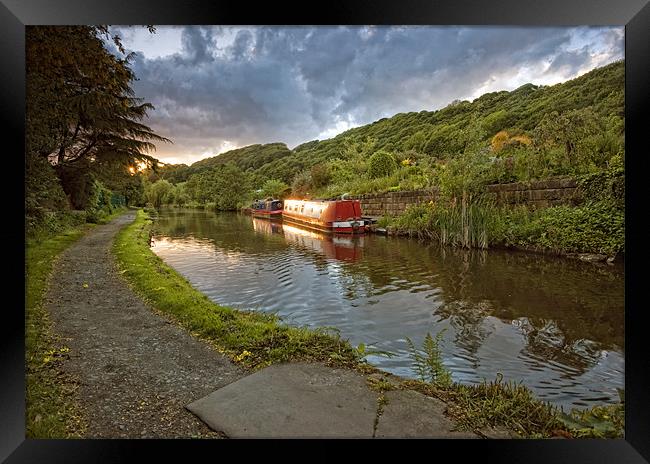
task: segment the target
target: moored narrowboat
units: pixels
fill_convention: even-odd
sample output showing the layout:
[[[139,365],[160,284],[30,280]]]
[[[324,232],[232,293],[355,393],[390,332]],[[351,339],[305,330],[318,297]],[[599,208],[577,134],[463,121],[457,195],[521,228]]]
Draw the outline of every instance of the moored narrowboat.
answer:
[[[334,233],[359,234],[366,232],[366,222],[362,217],[361,205],[359,200],[326,200],[322,201],[292,200],[284,200],[284,206],[282,214],[283,221],[323,232]]]
[[[269,198],[265,200],[258,200],[254,202],[251,206],[251,212],[252,216],[259,218],[273,220],[278,220],[282,219],[283,207],[282,201]]]

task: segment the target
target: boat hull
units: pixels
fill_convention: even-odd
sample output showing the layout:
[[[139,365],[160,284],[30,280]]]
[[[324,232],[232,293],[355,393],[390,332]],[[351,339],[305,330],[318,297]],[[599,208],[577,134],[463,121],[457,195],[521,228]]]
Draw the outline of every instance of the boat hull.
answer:
[[[352,218],[348,220],[328,221],[326,222],[316,218],[292,214],[284,210],[282,217],[283,222],[285,222],[309,229],[332,234],[364,234],[366,231],[366,225],[364,219],[356,219]]]
[[[252,210],[251,214],[253,217],[262,219],[273,220],[282,220],[282,210],[267,211],[265,210]]]

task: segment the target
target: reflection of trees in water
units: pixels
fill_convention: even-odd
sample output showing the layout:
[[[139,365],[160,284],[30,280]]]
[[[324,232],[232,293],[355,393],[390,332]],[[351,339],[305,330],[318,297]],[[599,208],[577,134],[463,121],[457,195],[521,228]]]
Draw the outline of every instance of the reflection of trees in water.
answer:
[[[155,232],[161,235],[168,235],[174,237],[193,237],[210,240],[217,250],[260,254],[261,255],[274,254],[289,247],[281,235],[256,233],[251,226],[251,216],[233,213],[217,213],[199,210],[166,209],[161,212],[160,218],[156,221]]]
[[[570,340],[555,320],[532,319],[521,317],[510,322],[519,329],[526,339],[526,344],[521,353],[526,358],[539,361],[543,364],[552,361],[568,367],[574,371],[570,375],[580,375],[598,363],[603,351],[603,345],[595,341],[584,339]],[[494,308],[491,302],[485,300],[476,302],[460,301],[453,301],[442,305],[434,311],[443,320],[447,320],[455,331],[454,343],[457,347],[465,349],[469,353],[476,355],[483,343],[493,332],[491,325],[485,324],[487,317],[493,315]],[[478,360],[477,355],[471,359]]]
[[[623,344],[624,310],[623,272],[620,268],[604,267],[556,257],[518,252],[464,250],[424,246],[411,240],[392,240],[383,242],[370,241],[364,262],[366,270],[377,285],[387,285],[387,277],[383,272],[381,261],[373,258],[384,253],[384,249],[377,249],[374,245],[393,247],[385,253],[390,256],[391,272],[401,278],[427,284],[440,290],[439,296],[443,301],[443,305],[456,301],[479,305],[486,301],[490,302],[492,316],[508,322],[523,317],[555,321],[570,343],[584,339],[594,340],[602,344],[603,348],[620,348]],[[373,267],[380,262],[376,280]]]
[[[370,280],[366,275],[349,271],[346,267],[341,267],[341,271],[338,275],[338,279],[345,293],[344,294],[345,298],[349,300],[357,300],[366,297],[370,297],[373,293],[374,286]]]
[[[533,320],[526,318],[521,318],[514,322],[526,336],[528,342],[522,353],[528,357],[544,362],[553,361],[572,368],[577,372],[564,375],[580,375],[584,373],[591,367],[598,363],[603,351],[599,343],[585,339],[571,340],[567,338],[562,330],[554,320]]]
[[[487,316],[491,315],[492,311],[492,307],[489,302],[485,301],[473,303],[465,301],[454,301],[440,305],[434,313],[443,320],[448,320],[450,324],[454,329],[455,333],[454,341],[456,346],[463,348],[472,354],[476,354],[483,343],[492,332],[484,323]]]

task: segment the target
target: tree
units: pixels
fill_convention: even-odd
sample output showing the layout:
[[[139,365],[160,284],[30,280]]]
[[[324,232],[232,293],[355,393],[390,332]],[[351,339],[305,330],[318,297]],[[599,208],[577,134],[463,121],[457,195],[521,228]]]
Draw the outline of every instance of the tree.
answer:
[[[221,210],[233,210],[242,206],[251,187],[249,180],[248,175],[233,163],[229,163],[216,169],[215,170],[216,198],[217,208]]]
[[[173,185],[168,181],[163,179],[149,185],[145,190],[145,194],[147,201],[157,208],[163,205],[168,203],[168,198],[169,194],[173,189]]]
[[[327,164],[321,163],[323,164],[317,164],[313,166],[310,171],[311,181],[313,187],[317,189],[323,187],[329,183],[331,179],[331,175],[328,168]]]
[[[559,146],[563,147],[566,159],[571,164],[575,164],[576,160],[576,149],[581,141],[588,137],[596,134],[602,129],[602,125],[591,107],[562,112],[561,114],[556,111],[545,114],[541,121],[536,127],[534,131],[534,136],[537,146],[543,148],[548,147]]]
[[[174,186],[174,203],[179,206],[183,206],[189,202],[189,195],[188,195],[185,182],[181,182]]]
[[[84,193],[92,183],[95,175],[108,164],[118,164],[124,167],[140,162],[155,164],[157,160],[148,154],[155,150],[154,141],[170,142],[157,134],[141,122],[154,107],[135,97],[130,84],[135,77],[129,65],[134,55],[125,53],[119,38],[111,35],[106,26],[27,26],[26,31],[26,83],[27,99],[26,116],[27,156],[45,158],[54,164],[66,194],[73,196],[76,206],[85,206],[79,199],[88,197]],[[120,58],[106,50],[103,39],[112,41],[124,57]]]
[[[290,187],[282,181],[271,179],[265,182],[262,187],[262,194],[264,197],[281,198]]]
[[[291,186],[293,195],[304,196],[308,194],[311,188],[312,184],[310,171],[305,170],[298,173],[294,178]]]

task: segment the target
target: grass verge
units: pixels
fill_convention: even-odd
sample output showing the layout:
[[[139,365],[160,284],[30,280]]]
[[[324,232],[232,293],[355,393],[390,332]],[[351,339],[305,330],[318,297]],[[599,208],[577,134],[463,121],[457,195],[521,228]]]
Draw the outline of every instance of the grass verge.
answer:
[[[331,365],[355,366],[359,359],[356,350],[331,329],[312,329],[301,327],[294,327],[282,324],[277,316],[237,310],[219,305],[211,301],[203,294],[192,287],[183,277],[168,266],[149,249],[149,235],[152,223],[144,211],[138,211],[135,221],[120,231],[114,243],[113,249],[118,261],[121,273],[141,297],[159,311],[169,316],[193,334],[208,341],[220,351],[228,355],[236,362],[250,368],[260,368],[274,363],[299,360],[325,362]]]
[[[58,256],[96,225],[83,223],[52,236],[46,237],[42,234],[35,238],[29,238],[26,243],[26,309],[25,332],[26,360],[26,437],[31,438],[70,438],[81,437],[86,426],[81,407],[75,396],[77,382],[62,372],[62,364],[69,352],[62,339],[54,332],[49,315],[43,304],[43,297],[48,285],[48,279]],[[101,219],[100,224],[107,223],[124,212],[126,208],[119,208],[109,215]]]
[[[75,382],[63,374],[61,365],[69,350],[52,330],[52,324],[42,300],[48,285],[48,278],[52,271],[54,263],[59,254],[80,238],[92,225],[83,225],[47,239],[36,241],[28,241],[26,245],[26,323],[25,327],[26,359],[26,437],[31,438],[68,438],[79,437],[84,428],[83,418],[79,407],[74,398]]]

